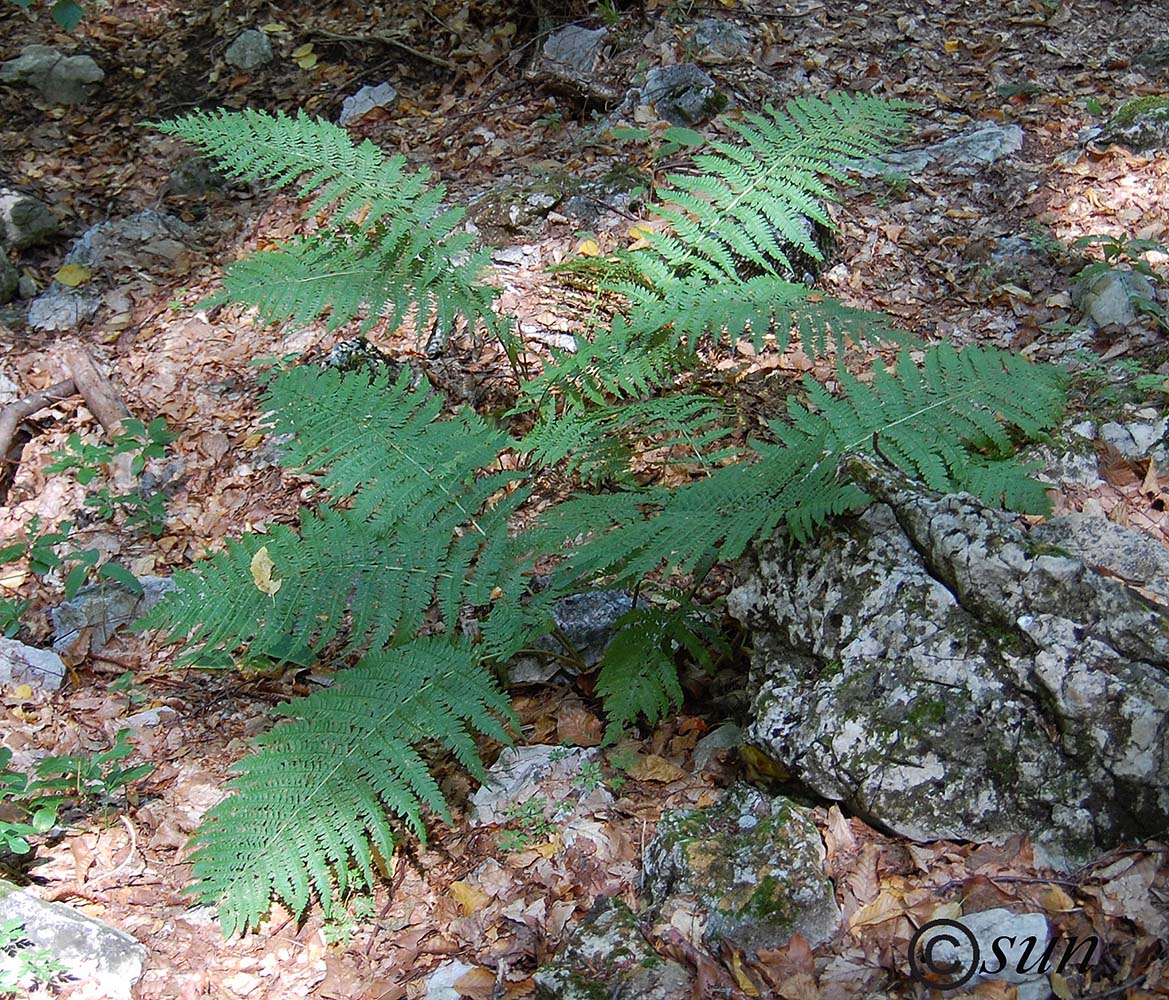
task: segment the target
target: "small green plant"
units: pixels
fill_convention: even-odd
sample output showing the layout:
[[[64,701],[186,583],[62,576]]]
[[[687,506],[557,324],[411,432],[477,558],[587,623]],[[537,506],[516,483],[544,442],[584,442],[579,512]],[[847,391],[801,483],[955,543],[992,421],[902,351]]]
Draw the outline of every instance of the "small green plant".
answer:
[[[357,892],[342,904],[335,905],[325,916],[322,932],[327,945],[345,947],[350,944],[354,935],[359,927],[373,918],[377,912],[375,900],[370,892]]]
[[[33,989],[38,986],[52,986],[67,969],[47,949],[35,947],[25,934],[23,922],[18,919],[1,919],[0,924],[0,996],[16,995]]]
[[[55,825],[60,802],[53,800],[39,802],[34,801],[35,784],[27,774],[7,768],[12,756],[12,751],[5,747],[0,747],[0,849],[18,856],[28,854],[33,849],[28,837],[44,834]]]
[[[1155,287],[1166,287],[1166,278],[1151,266],[1147,259],[1149,252],[1169,256],[1169,248],[1153,240],[1131,238],[1124,234],[1090,234],[1073,241],[1072,248],[1078,250],[1099,247],[1104,259],[1088,265],[1077,275],[1080,282],[1089,283],[1105,273],[1122,267],[1142,275]],[[1142,294],[1133,287],[1129,293],[1129,300],[1136,312],[1152,317],[1161,329],[1169,331],[1169,316],[1163,306],[1153,298]]]
[[[521,803],[513,803],[502,813],[508,822],[517,825],[516,829],[505,830],[500,832],[497,843],[500,849],[506,852],[513,852],[526,850],[535,844],[549,840],[555,831],[555,824],[546,817],[548,802],[544,797],[534,796]]]
[[[600,786],[604,780],[601,771],[600,762],[594,760],[581,763],[579,774],[574,779],[574,784],[581,788],[587,793],[591,792]]]
[[[178,437],[168,430],[165,418],[157,417],[148,426],[131,417],[123,421],[119,432],[110,445],[102,445],[85,442],[77,432],[68,437],[65,450],[52,453],[57,460],[44,470],[50,473],[75,470],[78,482],[85,486],[105,472],[116,457],[125,454],[133,454],[130,471],[136,475],[143,471],[147,460],[164,457],[167,446]]]
[[[125,768],[119,764],[133,752],[128,729],[122,729],[117,734],[114,744],[109,750],[93,755],[63,755],[44,758],[37,767],[37,778],[32,787],[37,792],[68,799],[97,799],[107,804],[120,792],[124,792],[130,784],[153,772],[153,764],[143,764]]]
[[[74,0],[53,0],[50,6],[50,16],[60,27],[67,31],[73,31],[84,17],[84,11],[80,4]],[[18,7],[27,11],[34,6],[46,6],[41,0],[11,0]]]
[[[548,127],[555,131],[559,131],[563,126],[563,113],[557,110],[553,110],[544,113],[535,119],[534,124],[540,127]]]
[[[611,28],[615,27],[621,20],[621,12],[614,0],[599,0],[596,7],[596,16],[601,19],[605,26]]]

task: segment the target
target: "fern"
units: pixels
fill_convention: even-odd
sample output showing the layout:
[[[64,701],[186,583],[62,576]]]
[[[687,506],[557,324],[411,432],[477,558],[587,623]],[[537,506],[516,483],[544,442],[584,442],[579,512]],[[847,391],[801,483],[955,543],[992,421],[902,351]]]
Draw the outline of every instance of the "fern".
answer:
[[[868,502],[861,484],[840,473],[851,454],[888,461],[939,490],[970,489],[986,500],[1040,511],[1046,495],[1009,457],[1016,438],[1037,436],[1056,419],[1063,387],[1051,373],[995,351],[930,348],[919,368],[905,351],[892,372],[878,366],[869,384],[840,371],[838,396],[807,379],[803,403],[789,400],[788,419],[770,424],[771,440],[752,443],[753,460],[729,465],[728,423],[713,401],[692,391],[685,374],[700,365],[700,342],[771,338],[783,350],[795,333],[809,352],[902,335],[888,322],[793,284],[788,245],[817,258],[805,220],[828,226],[829,183],[845,180],[846,163],[880,152],[904,122],[904,106],[865,96],[802,100],[730,123],[741,141],[715,144],[695,161],[697,176],[671,175],[656,213],[668,226],[646,237],[646,246],[590,265],[599,300],[573,354],[560,353],[539,377],[521,382],[514,411],[531,429],[518,441],[467,409],[446,415],[439,399],[399,381],[356,379],[303,367],[278,374],[267,394],[273,432],[292,437],[283,462],[316,485],[319,501],[292,526],[245,536],[199,566],[145,619],[202,653],[231,653],[243,646],[278,659],[310,663],[326,646],[339,657],[364,657],[331,688],[279,710],[295,720],[276,726],[238,767],[231,796],[213,811],[195,839],[195,897],[219,905],[228,934],[254,928],[276,897],[300,914],[317,898],[328,907],[356,885],[368,885],[394,845],[393,818],[420,836],[426,809],[445,817],[445,804],[421,751],[432,739],[481,777],[475,734],[507,740],[508,703],[490,678],[486,660],[505,660],[550,629],[550,603],[602,577],[638,585],[664,564],[697,577],[780,528],[803,540],[827,518]],[[248,112],[199,113],[161,127],[194,142],[235,176],[294,188],[321,220],[321,232],[232,266],[219,299],[254,304],[266,317],[301,322],[327,314],[333,328],[352,319],[483,324],[498,336],[518,372],[519,349],[480,274],[483,264],[429,176],[323,122]],[[702,664],[714,638],[688,600],[672,600],[631,611],[607,651],[597,685],[609,715],[608,740],[641,715],[654,723],[682,701],[674,660],[680,648]],[[509,529],[537,474],[549,469],[620,489],[578,497],[555,507],[532,529],[514,537]],[[705,477],[679,489],[637,488],[629,462],[651,447],[702,468]],[[533,567],[550,555],[562,559],[548,586],[531,593]],[[262,548],[272,566],[270,578],[253,574]],[[529,470],[512,470],[517,453]]]
[[[142,623],[142,627],[164,626],[200,655],[247,645],[256,653],[302,662],[318,648],[340,638],[343,650],[376,649],[413,636],[436,599],[448,629],[454,626],[463,607],[490,607],[504,595],[517,602],[526,588],[530,564],[508,535],[508,519],[528,495],[520,473],[488,471],[509,441],[470,410],[439,420],[440,400],[410,389],[408,372],[392,385],[383,379],[347,378],[305,366],[280,374],[273,383],[267,401],[275,410],[275,430],[297,435],[282,461],[316,475],[332,501],[300,513],[299,531],[276,525],[269,534],[249,534],[193,571],[175,574],[177,588]],[[252,560],[261,547],[267,550],[279,588],[272,594],[258,588],[250,573]],[[528,637],[519,633],[509,640],[522,646]],[[501,640],[491,647],[503,653],[509,645]]]
[[[703,621],[699,613],[688,600],[684,599],[674,607],[633,608],[616,622],[618,631],[607,647],[601,661],[596,689],[604,701],[608,719],[604,739],[606,743],[616,742],[625,726],[643,715],[652,726],[664,718],[672,707],[680,707],[683,699],[675,661],[676,650],[683,649],[701,666],[710,669],[712,662],[708,647],[719,645],[721,641],[716,632]]]
[[[1003,492],[1037,502],[1042,495],[1027,483],[1025,470],[1002,465],[995,477],[986,477],[986,462],[971,456],[967,446],[972,441],[990,440],[1009,448],[1009,426],[1032,438],[1054,423],[1062,405],[1062,379],[1054,373],[998,351],[969,348],[960,353],[945,344],[929,349],[920,370],[904,351],[894,373],[878,367],[870,387],[841,371],[839,376],[845,395],[836,399],[811,378],[804,381],[811,408],[789,400],[790,423],[770,423],[778,444],[755,442],[758,461],[721,468],[707,478],[675,490],[628,491],[604,497],[582,496],[558,507],[544,530],[546,540],[593,536],[587,545],[575,545],[567,555],[561,584],[607,576],[633,583],[665,562],[687,573],[712,549],[720,560],[736,560],[750,542],[784,527],[797,539],[808,539],[814,528],[830,517],[861,506],[868,499],[854,483],[837,479],[838,464],[851,452],[883,457],[938,490],[993,488],[994,494],[982,498],[996,503]]]
[[[669,175],[665,203],[654,211],[671,224],[671,231],[646,233],[649,249],[643,252],[675,275],[695,275],[715,284],[738,275],[738,261],[744,258],[765,274],[788,277],[795,271],[783,247],[792,245],[814,260],[824,259],[812,238],[805,219],[832,227],[823,204],[834,197],[826,181],[847,182],[848,164],[885,149],[904,128],[907,104],[861,95],[834,94],[825,99],[807,98],[790,100],[782,113],[769,105],[763,114],[746,113],[742,121],[726,120],[743,141],[739,144],[712,142],[713,152],[694,157],[697,175]],[[646,263],[638,264],[643,274],[649,274]]]
[[[487,260],[485,253],[470,254],[472,236],[458,230],[464,210],[443,208],[444,186],[429,186],[429,170],[409,171],[401,154],[387,158],[368,139],[355,147],[344,130],[300,112],[295,118],[248,109],[241,112],[199,112],[156,126],[198,146],[227,173],[242,180],[266,180],[278,187],[295,187],[298,198],[319,192],[305,214],[322,217],[322,234],[294,241],[282,250],[261,252],[226,268],[223,291],[205,303],[239,302],[254,306],[267,321],[306,323],[328,313],[328,328],[334,329],[367,312],[366,328],[383,317],[392,328],[413,312],[418,330],[432,320],[445,326],[461,315],[471,327],[490,318],[495,291],[478,280]]]
[[[560,467],[566,474],[578,476],[584,483],[598,484],[629,480],[629,463],[634,454],[650,449],[666,454],[663,464],[674,462],[695,463],[707,467],[736,455],[736,449],[712,450],[731,433],[722,407],[706,395],[678,394],[613,406],[593,407],[572,404],[559,411],[552,400],[545,403],[533,428],[524,436],[521,449],[535,467]]]
[[[473,741],[476,732],[510,743],[504,723],[515,723],[507,699],[478,665],[468,644],[439,637],[418,639],[395,650],[372,656],[338,675],[334,686],[278,708],[276,713],[292,718],[255,740],[256,751],[238,764],[229,788],[234,793],[209,812],[194,840],[192,895],[201,903],[218,905],[225,936],[258,926],[275,895],[299,917],[316,897],[329,908],[353,889],[371,885],[376,867],[390,858],[396,839],[387,815],[399,817],[414,834],[425,838],[422,805],[447,819],[446,803],[420,752],[420,744],[435,740],[481,780],[484,772]]]

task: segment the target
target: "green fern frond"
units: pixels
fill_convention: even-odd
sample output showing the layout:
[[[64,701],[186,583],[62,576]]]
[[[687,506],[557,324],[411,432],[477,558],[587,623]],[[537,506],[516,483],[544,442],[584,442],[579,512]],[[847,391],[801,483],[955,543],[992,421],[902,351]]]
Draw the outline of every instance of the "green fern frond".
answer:
[[[701,666],[710,669],[711,659],[707,644],[718,640],[689,601],[672,608],[658,607],[633,608],[616,622],[617,632],[610,641],[601,661],[596,690],[603,700],[608,720],[604,737],[606,743],[616,743],[625,727],[642,716],[653,726],[673,708],[681,707],[683,698],[675,660],[676,650],[683,649]]]
[[[708,466],[737,454],[733,449],[714,450],[734,429],[727,425],[725,409],[710,397],[693,394],[680,394],[606,406],[585,407],[576,402],[558,408],[554,400],[546,401],[533,428],[525,435],[520,449],[536,468],[558,467],[567,475],[577,474],[586,483],[597,484],[628,479],[630,458],[650,448],[667,454],[663,462],[691,462]]]
[[[487,487],[464,499],[462,495],[484,471],[498,466],[498,456],[514,444],[506,434],[489,426],[477,413],[465,407],[444,419],[442,398],[434,393],[413,388],[411,371],[404,369],[394,383],[386,375],[371,379],[306,365],[282,371],[272,382],[263,404],[273,414],[273,434],[292,438],[283,448],[280,461],[284,467],[315,475],[334,501],[352,500],[352,509],[361,519],[378,515],[380,524],[417,505],[461,504],[468,519],[484,497],[523,477],[515,472],[502,478],[488,477]]]
[[[653,283],[625,282],[611,286],[629,301],[629,324],[634,330],[653,331],[671,329],[674,335],[693,345],[707,335],[716,343],[734,342],[748,335],[759,352],[764,348],[764,337],[772,333],[776,349],[782,352],[788,348],[792,333],[797,333],[805,350],[813,356],[825,353],[830,338],[838,353],[850,342],[875,341],[904,342],[908,335],[894,327],[886,316],[850,307],[811,289],[773,274],[762,274],[746,279],[730,276],[715,284],[700,277],[663,274]]]
[[[649,331],[631,326],[626,317],[616,316],[610,327],[595,329],[592,340],[578,335],[576,353],[553,351],[554,360],[541,374],[522,384],[520,400],[512,412],[524,412],[540,406],[547,398],[558,396],[588,404],[607,405],[611,398],[635,399],[653,394],[673,381],[679,373],[697,365],[697,356],[665,331]]]
[[[653,490],[577,498],[557,508],[544,540],[591,536],[592,540],[567,552],[562,580],[585,580],[608,576],[629,583],[658,568],[662,561],[688,573],[711,549],[722,560],[738,559],[748,544],[783,527],[802,541],[827,518],[860,507],[868,499],[855,484],[837,479],[838,466],[847,455],[857,453],[883,458],[939,490],[961,489],[981,474],[985,463],[968,452],[970,441],[1009,441],[1008,426],[1027,437],[1036,437],[1056,421],[1064,394],[1060,375],[999,351],[969,348],[960,353],[945,344],[929,349],[920,369],[904,351],[895,371],[877,370],[872,388],[843,373],[839,376],[845,396],[836,399],[810,378],[805,383],[811,407],[789,402],[789,423],[770,424],[779,444],[754,443],[759,460],[719,469],[709,477],[673,491]],[[994,483],[1000,494],[1035,500],[1042,494],[1026,485],[1026,470],[1003,464]]]
[[[278,713],[291,718],[255,740],[257,751],[236,765],[237,776],[228,784],[232,794],[209,813],[192,843],[195,883],[188,891],[202,903],[218,905],[225,936],[257,927],[275,897],[300,917],[315,897],[329,907],[352,889],[371,885],[376,865],[392,856],[395,839],[389,816],[397,816],[413,832],[424,839],[423,806],[448,819],[445,800],[418,747],[435,740],[480,780],[484,772],[473,741],[476,732],[510,743],[504,723],[515,724],[508,700],[476,661],[469,645],[435,636],[366,659],[353,668],[339,673],[332,687],[278,708]]]
[[[319,475],[322,484],[347,510],[327,505],[301,512],[299,531],[276,525],[268,535],[249,534],[192,571],[175,574],[176,588],[141,622],[141,628],[160,627],[198,652],[231,651],[246,644],[256,653],[301,661],[328,642],[342,637],[345,649],[363,651],[410,637],[436,600],[447,628],[454,628],[464,607],[485,607],[502,598],[518,602],[527,588],[530,561],[508,531],[509,518],[528,495],[521,473],[489,471],[509,441],[467,409],[449,419],[439,419],[440,400],[410,389],[408,373],[392,385],[303,367],[278,375],[269,392],[277,431],[297,434],[283,461]],[[279,588],[270,594],[259,588],[251,576],[252,559],[262,546],[267,550]]]
[[[737,276],[739,260],[748,260],[763,273],[790,277],[795,271],[784,248],[791,245],[815,260],[824,258],[809,232],[806,220],[832,226],[823,204],[834,197],[826,181],[847,182],[848,164],[885,150],[906,125],[907,104],[863,95],[834,94],[825,99],[805,98],[790,100],[782,112],[768,105],[764,114],[746,113],[742,121],[726,120],[742,139],[742,144],[712,142],[713,152],[696,156],[697,176],[669,175],[663,203],[654,212],[669,222],[672,230],[646,234],[650,247],[639,253],[656,258],[674,274],[691,275],[714,283]],[[637,264],[637,254],[628,254],[629,259]]]
[[[269,321],[307,322],[328,313],[331,330],[366,312],[366,327],[384,317],[394,326],[412,312],[418,329],[432,320],[448,325],[461,315],[471,325],[488,320],[495,292],[479,280],[487,261],[486,253],[470,254],[472,236],[458,230],[464,210],[443,208],[444,186],[430,184],[429,170],[410,171],[402,155],[387,158],[368,139],[355,147],[344,130],[300,112],[296,117],[250,110],[199,112],[156,126],[162,131],[194,143],[230,175],[246,180],[265,180],[279,187],[295,186],[299,198],[318,192],[306,215],[327,215],[321,236],[297,239],[282,249],[254,255],[226,268],[223,291],[208,300],[208,304],[230,301],[254,306]]]

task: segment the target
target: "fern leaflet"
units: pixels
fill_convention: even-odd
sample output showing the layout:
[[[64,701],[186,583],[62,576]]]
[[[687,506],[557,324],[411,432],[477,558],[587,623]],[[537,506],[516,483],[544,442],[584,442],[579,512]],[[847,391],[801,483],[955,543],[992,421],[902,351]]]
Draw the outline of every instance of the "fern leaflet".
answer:
[[[256,254],[227,268],[222,291],[207,303],[231,301],[254,305],[268,321],[307,322],[328,313],[331,330],[367,312],[366,327],[383,318],[395,326],[413,311],[419,330],[431,320],[448,325],[461,315],[471,327],[481,320],[488,321],[495,291],[478,279],[488,260],[484,253],[470,254],[472,236],[457,229],[465,212],[441,207],[445,191],[441,183],[429,188],[429,170],[408,171],[403,155],[386,158],[368,139],[355,147],[344,130],[300,112],[295,118],[250,109],[240,112],[199,112],[156,126],[165,133],[179,136],[198,146],[232,176],[246,180],[266,180],[279,187],[295,186],[299,198],[318,192],[306,215],[328,215],[321,235],[295,240],[283,249]]]
[[[508,700],[476,661],[469,646],[435,636],[366,658],[354,668],[339,673],[333,686],[276,709],[290,719],[255,740],[257,751],[240,762],[228,787],[233,793],[210,812],[193,840],[194,885],[187,890],[202,903],[219,905],[222,928],[226,936],[256,927],[276,897],[300,917],[315,896],[330,908],[351,889],[371,885],[376,865],[392,856],[395,837],[387,815],[398,816],[414,834],[425,838],[422,805],[447,818],[446,803],[419,750],[419,743],[435,740],[481,780],[484,772],[472,738],[476,732],[510,743],[504,722],[515,723]]]

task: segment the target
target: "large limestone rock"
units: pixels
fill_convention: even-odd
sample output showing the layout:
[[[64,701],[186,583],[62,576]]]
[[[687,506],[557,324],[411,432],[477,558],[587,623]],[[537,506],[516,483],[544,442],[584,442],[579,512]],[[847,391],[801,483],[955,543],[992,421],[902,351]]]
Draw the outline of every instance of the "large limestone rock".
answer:
[[[731,611],[755,630],[754,717],[746,737],[820,794],[910,838],[986,840],[1025,830],[1054,863],[1072,863],[1127,841],[1156,835],[1169,824],[1169,618],[1141,579],[1164,561],[1128,557],[1158,543],[1122,528],[1095,532],[1080,523],[1030,530],[1011,514],[988,509],[968,495],[938,496],[871,466],[857,468],[870,493],[884,502],[821,533],[815,543],[798,547],[781,538],[759,547],[730,598]]]
[[[698,930],[703,944],[716,952],[722,942],[752,955],[759,949],[783,948],[798,933],[814,947],[833,937],[840,918],[832,884],[823,871],[825,851],[818,831],[807,810],[782,797],[772,799],[746,784],[735,785],[711,808],[665,812],[644,855],[644,889],[662,924],[689,924]],[[676,910],[684,910],[690,919],[679,921]]]

